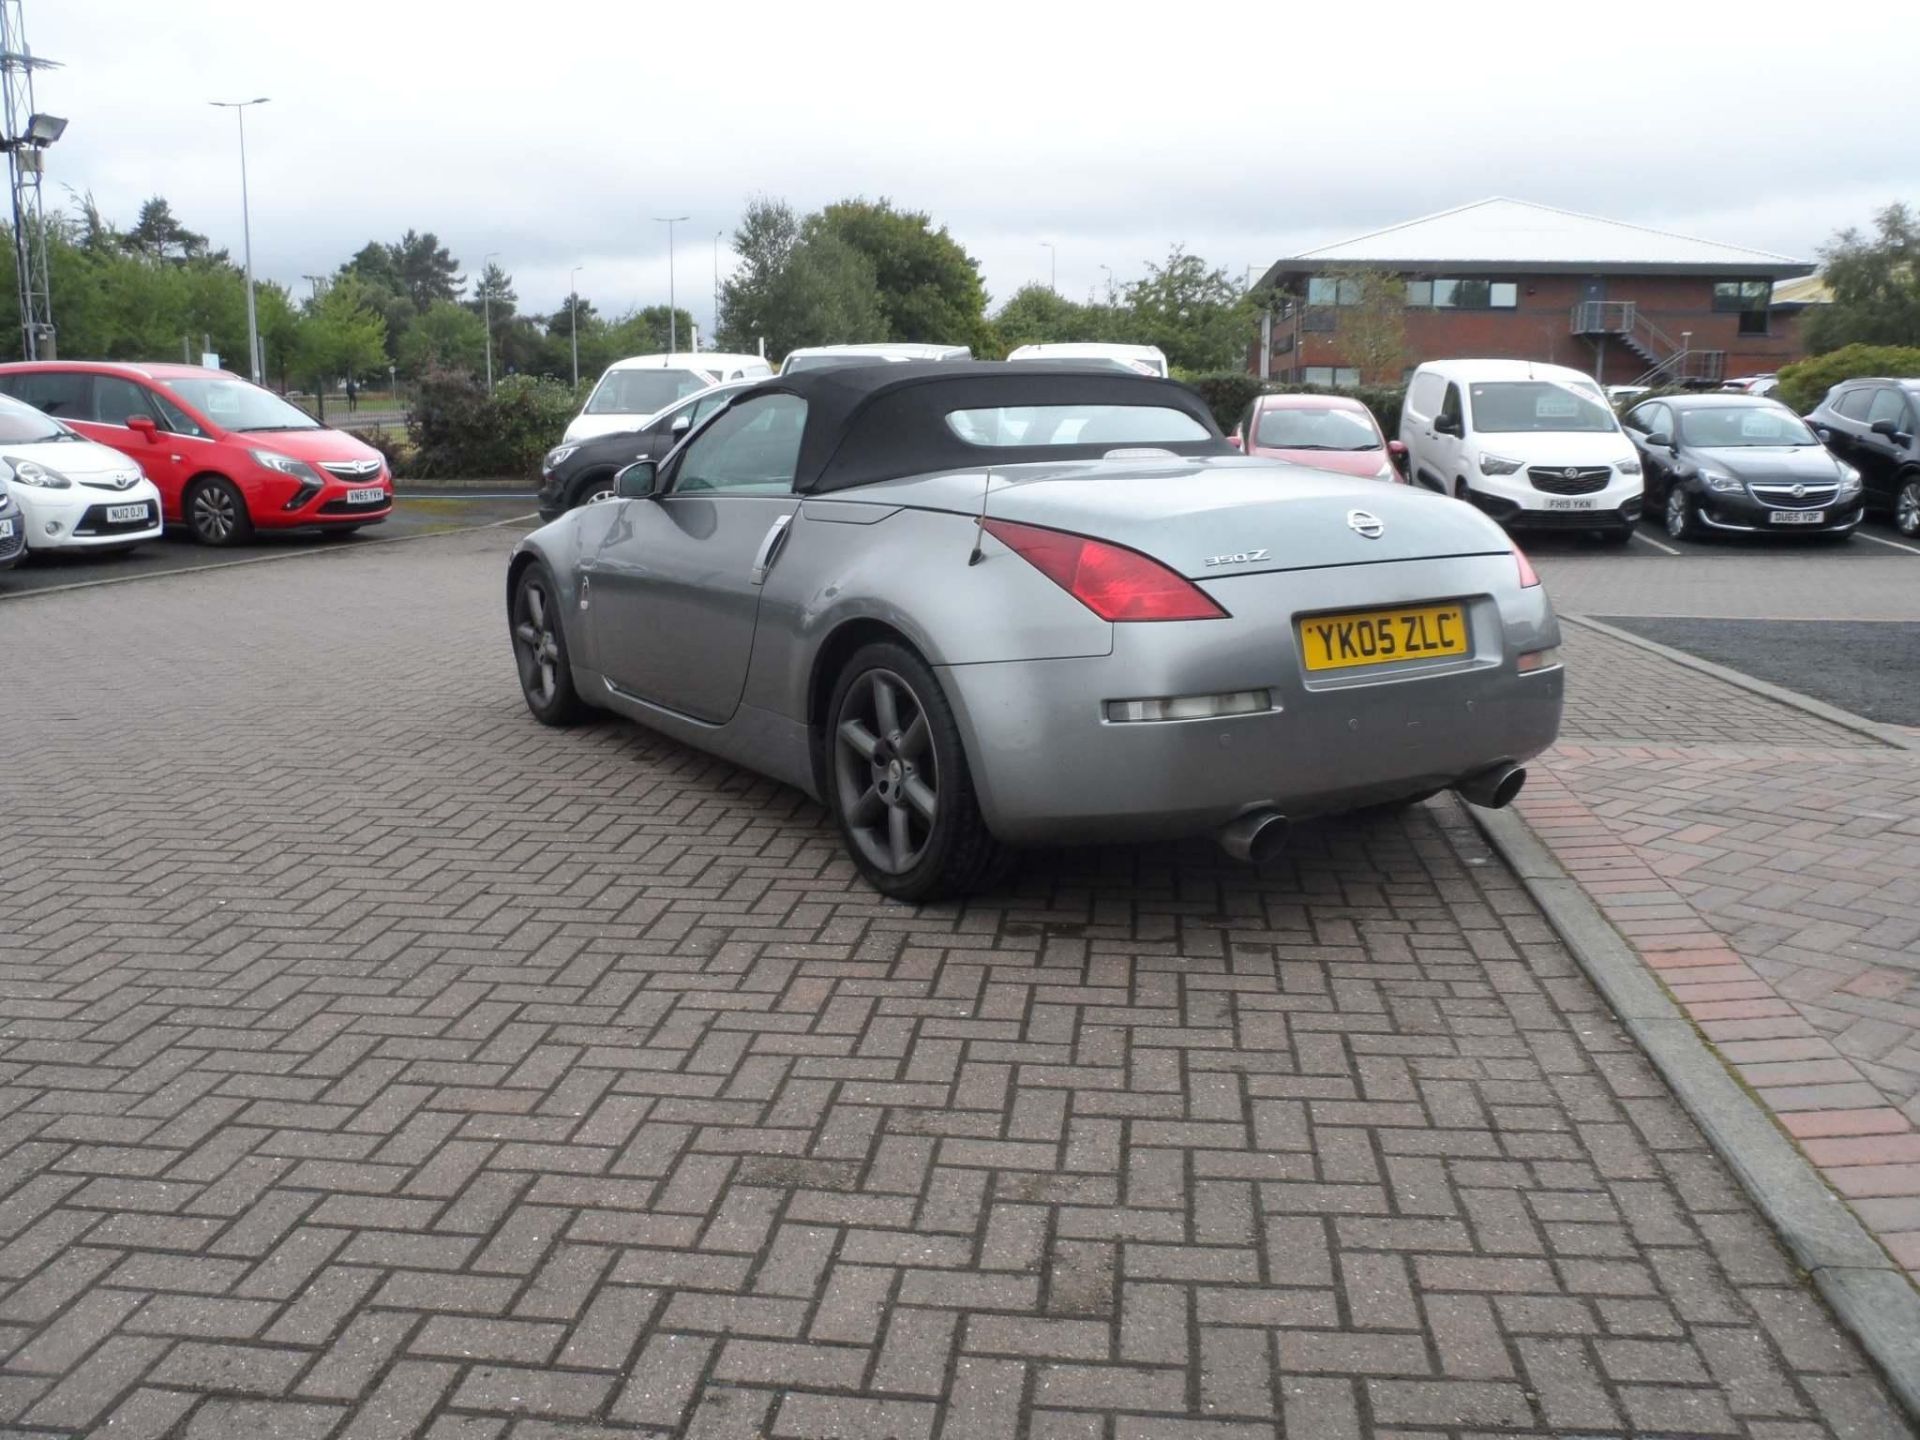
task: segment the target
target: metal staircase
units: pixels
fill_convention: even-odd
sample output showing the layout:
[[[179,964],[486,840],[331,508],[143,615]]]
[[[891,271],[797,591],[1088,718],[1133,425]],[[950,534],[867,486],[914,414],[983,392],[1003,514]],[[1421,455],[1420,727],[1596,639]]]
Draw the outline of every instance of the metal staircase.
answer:
[[[1719,382],[1725,375],[1726,351],[1691,348],[1689,344],[1678,342],[1642,314],[1634,301],[1584,301],[1574,304],[1571,317],[1571,333],[1596,342],[1608,337],[1620,341],[1630,352],[1640,358],[1647,368],[1632,382],[1637,385],[1652,386]]]

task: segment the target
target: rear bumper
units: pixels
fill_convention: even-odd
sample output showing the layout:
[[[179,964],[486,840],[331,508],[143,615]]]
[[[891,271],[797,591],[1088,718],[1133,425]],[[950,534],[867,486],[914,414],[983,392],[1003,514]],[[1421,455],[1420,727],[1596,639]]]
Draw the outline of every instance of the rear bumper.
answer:
[[[1521,675],[1514,656],[1558,643],[1558,627],[1537,587],[1500,603],[1461,584],[1460,561],[1401,567],[1404,594],[1383,594],[1377,577],[1338,571],[1314,572],[1315,609],[1402,603],[1446,594],[1462,597],[1473,636],[1472,653],[1457,660],[1420,661],[1308,676],[1300,670],[1290,616],[1259,619],[1234,594],[1260,577],[1209,587],[1237,618],[1161,625],[1118,625],[1109,656],[949,666],[939,672],[956,710],[984,814],[995,835],[1013,843],[1117,842],[1207,833],[1251,809],[1270,808],[1293,819],[1351,809],[1445,787],[1499,762],[1522,763],[1554,742],[1561,715],[1564,673],[1558,666]],[[1107,718],[1108,700],[1219,693],[1267,690],[1273,709],[1221,719],[1122,723]],[[1511,574],[1511,557],[1477,563],[1482,578],[1497,564]]]

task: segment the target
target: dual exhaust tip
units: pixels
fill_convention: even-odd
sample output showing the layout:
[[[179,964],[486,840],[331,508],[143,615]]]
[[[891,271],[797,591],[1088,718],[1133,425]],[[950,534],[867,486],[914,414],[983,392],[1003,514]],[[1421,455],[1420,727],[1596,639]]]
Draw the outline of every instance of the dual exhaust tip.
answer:
[[[1286,818],[1274,810],[1264,808],[1248,812],[1219,829],[1216,839],[1224,852],[1237,861],[1258,866],[1277,858],[1284,848],[1289,826]],[[1502,763],[1457,781],[1452,788],[1472,804],[1494,809],[1507,807],[1520,792],[1527,778],[1524,767]]]

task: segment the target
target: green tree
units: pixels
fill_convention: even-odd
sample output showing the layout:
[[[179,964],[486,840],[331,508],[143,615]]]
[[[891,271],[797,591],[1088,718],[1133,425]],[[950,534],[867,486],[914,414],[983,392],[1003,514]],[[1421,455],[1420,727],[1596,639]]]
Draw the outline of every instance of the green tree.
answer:
[[[1116,327],[1112,307],[1096,304],[1081,304],[1065,298],[1046,285],[1030,284],[1015,292],[992,318],[1002,344],[1007,350],[1026,344],[1083,342],[1106,339],[1114,334]]]
[[[738,265],[723,285],[714,341],[721,349],[744,353],[753,351],[757,340],[769,336],[769,315],[774,295],[800,237],[798,220],[786,202],[762,195],[750,199],[732,241]]]
[[[794,250],[769,308],[768,350],[780,356],[795,347],[830,344],[863,343],[890,338],[884,306],[869,263],[858,250],[822,227],[809,225],[809,232]]]
[[[410,228],[399,242],[389,247],[393,270],[397,274],[402,288],[418,312],[423,312],[436,300],[457,301],[465,285],[465,277],[459,273],[458,263],[433,232],[417,233]]]
[[[1362,382],[1399,383],[1406,361],[1406,281],[1388,272],[1366,271],[1351,277],[1358,283],[1358,303],[1337,310],[1341,352],[1360,370]]]
[[[378,295],[352,279],[337,280],[308,302],[298,327],[293,356],[294,373],[311,382],[321,396],[333,381],[383,369],[386,365],[385,322],[380,310]]]
[[[862,255],[871,268],[887,332],[878,338],[903,341],[976,345],[984,343],[986,294],[976,261],[941,227],[936,230],[927,214],[896,209],[884,196],[874,203],[859,197],[828,206],[819,217],[822,229]]]
[[[674,335],[670,333],[668,306],[656,305],[630,312],[609,326],[606,337],[614,358],[667,352]],[[690,348],[693,322],[690,313],[683,308],[674,312],[678,343],[683,351]]]
[[[1810,353],[1818,354],[1852,344],[1920,346],[1920,219],[1901,202],[1887,206],[1875,218],[1873,235],[1867,236],[1852,228],[1841,231],[1821,252],[1824,263],[1822,276],[1833,297],[1832,304],[1811,307],[1803,334]]]
[[[208,239],[205,235],[190,231],[173,216],[168,200],[155,196],[142,203],[135,226],[124,234],[122,242],[128,250],[148,258],[184,261],[209,257]],[[218,258],[225,259],[223,251]]]
[[[477,375],[483,373],[485,362],[485,328],[480,317],[451,300],[438,300],[411,323],[401,344],[399,365],[409,376],[422,377],[430,370],[463,371]]]
[[[1240,367],[1257,310],[1226,270],[1210,268],[1203,259],[1175,244],[1163,266],[1149,263],[1146,277],[1125,287],[1124,300],[1127,324],[1135,343],[1155,344],[1165,352],[1172,366],[1196,372]]]

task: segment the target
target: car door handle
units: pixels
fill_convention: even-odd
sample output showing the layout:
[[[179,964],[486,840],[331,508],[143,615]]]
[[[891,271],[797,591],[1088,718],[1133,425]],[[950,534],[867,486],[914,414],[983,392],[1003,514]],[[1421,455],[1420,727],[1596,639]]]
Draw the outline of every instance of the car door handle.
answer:
[[[777,556],[778,551],[791,519],[791,515],[781,515],[774,522],[761,543],[750,571],[750,582],[757,586],[763,583]]]

